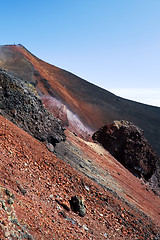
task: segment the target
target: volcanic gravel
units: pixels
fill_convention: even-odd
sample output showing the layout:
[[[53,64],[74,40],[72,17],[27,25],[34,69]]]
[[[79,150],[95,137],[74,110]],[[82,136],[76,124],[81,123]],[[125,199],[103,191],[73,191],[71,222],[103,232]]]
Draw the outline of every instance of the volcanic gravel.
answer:
[[[46,146],[1,116],[0,117],[0,214],[0,239],[96,239],[159,239],[159,214],[158,210],[150,217],[145,214],[146,205],[141,202],[141,207],[145,209],[143,212],[135,205],[129,204],[127,200],[117,195],[116,192],[103,187],[85,175],[77,169],[73,168],[70,163],[65,162],[49,151]],[[72,134],[68,132],[68,140],[80,151],[84,150],[84,155],[82,158],[88,157],[88,160],[95,158],[93,165],[102,160],[102,168],[107,166],[104,159],[109,159],[115,161],[111,156],[100,156],[98,159],[98,151],[93,143],[86,143]],[[83,218],[77,213],[72,211],[70,204],[71,196],[79,195],[84,199],[84,203],[86,207],[86,214]],[[149,195],[151,202],[151,208],[153,207],[152,202],[154,201],[158,209],[159,198],[149,190],[147,191],[142,185],[142,192]],[[115,180],[115,174],[117,177],[117,182],[121,180],[123,169],[119,171],[120,176],[113,168],[111,175]],[[140,180],[138,179],[137,186],[140,186]],[[86,159],[83,159],[82,164],[85,163]],[[131,196],[135,196],[132,191]],[[110,166],[110,173],[112,167]]]

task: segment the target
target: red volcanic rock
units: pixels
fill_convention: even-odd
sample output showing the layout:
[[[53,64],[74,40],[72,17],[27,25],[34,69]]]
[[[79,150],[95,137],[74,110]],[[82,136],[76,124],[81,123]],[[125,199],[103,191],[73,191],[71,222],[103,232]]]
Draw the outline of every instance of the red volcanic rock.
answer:
[[[68,161],[73,153],[75,158],[80,154],[84,167],[85,175],[78,169],[73,168],[71,162],[67,163],[47,150],[46,146],[0,115],[0,221],[0,237],[2,240],[9,239],[53,239],[57,240],[62,239],[106,239],[106,237],[113,240],[134,239],[159,239],[160,216],[159,211],[160,199],[151,191],[146,189],[139,179],[135,177],[129,172],[104,149],[96,144],[87,142],[66,131],[67,139],[59,144],[67,144],[67,148],[66,155],[70,153]],[[86,215],[83,217],[71,210],[69,203],[72,196],[81,196],[85,199]]]
[[[148,239],[159,239],[160,215],[159,209],[160,199],[139,179],[132,174],[100,145],[87,141],[77,136],[89,134],[88,126],[94,129],[95,124],[101,124],[101,120],[106,121],[107,109],[110,113],[121,112],[121,108],[129,110],[130,102],[125,101],[129,107],[125,108],[122,98],[118,102],[116,96],[101,89],[67,72],[45,63],[31,54],[21,46],[0,47],[0,67],[6,69],[9,73],[0,70],[0,115],[0,136],[0,239],[85,239]],[[159,108],[144,106],[151,117],[150,110],[155,121],[144,121],[151,124],[151,131],[156,128],[157,121],[159,114]],[[149,180],[154,185],[158,175],[158,168]],[[67,128],[64,135],[64,129],[54,117],[59,117]],[[143,106],[137,104],[137,109],[141,110],[142,121],[146,117],[143,110]],[[45,140],[46,145],[36,139]],[[16,124],[9,122],[7,118]],[[45,110],[44,105],[49,111]]]
[[[116,121],[115,120],[113,124],[109,124],[103,127],[93,134],[93,140],[98,142],[103,145],[103,147],[109,151],[112,156],[113,156],[121,163],[127,168],[135,175],[139,177],[143,177],[147,181],[149,181],[151,187],[155,192],[159,194],[159,185],[160,181],[159,166],[160,160],[156,153],[153,150],[151,146],[147,141],[144,136],[143,131],[132,123],[127,121],[121,120],[123,121]]]

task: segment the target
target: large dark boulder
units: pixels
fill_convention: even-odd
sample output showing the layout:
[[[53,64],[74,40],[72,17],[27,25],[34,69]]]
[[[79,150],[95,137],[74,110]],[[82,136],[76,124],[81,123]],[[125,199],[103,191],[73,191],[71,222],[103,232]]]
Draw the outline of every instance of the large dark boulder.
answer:
[[[14,77],[10,74],[5,71],[0,70],[0,113],[14,123],[19,127],[28,132],[28,133],[41,141],[45,141],[50,143],[54,145],[59,142],[65,140],[65,135],[63,129],[62,129],[60,120],[55,118],[52,114],[47,111],[44,106],[33,85],[22,80]]]
[[[115,121],[111,124],[106,125],[93,134],[93,140],[99,143],[106,149],[110,152],[110,154],[116,158],[120,162],[135,175],[140,178],[142,178],[149,183],[151,187],[155,192],[159,194],[160,184],[160,160],[158,156],[154,151],[151,146],[145,138],[142,130],[130,122],[122,120],[123,121]]]

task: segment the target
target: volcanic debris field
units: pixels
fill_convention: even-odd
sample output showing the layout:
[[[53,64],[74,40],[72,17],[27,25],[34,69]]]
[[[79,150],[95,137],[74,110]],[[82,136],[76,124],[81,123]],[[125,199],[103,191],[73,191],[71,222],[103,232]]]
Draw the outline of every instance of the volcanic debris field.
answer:
[[[0,116],[0,155],[1,159],[0,180],[1,187],[0,190],[0,229],[1,239],[108,239],[159,239],[158,228],[149,217],[132,205],[128,203],[122,198],[117,196],[113,191],[109,191],[94,182],[48,151],[46,146],[23,131],[7,120]],[[83,196],[86,208],[86,214],[83,218],[77,213],[73,212],[69,204],[71,197],[76,195]],[[153,198],[153,193],[149,193]]]

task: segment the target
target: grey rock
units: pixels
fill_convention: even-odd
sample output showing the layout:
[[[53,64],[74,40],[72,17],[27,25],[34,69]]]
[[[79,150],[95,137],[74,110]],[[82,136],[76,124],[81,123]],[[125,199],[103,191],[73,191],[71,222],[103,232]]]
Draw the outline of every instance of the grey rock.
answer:
[[[14,202],[15,201],[11,198],[10,198],[7,200],[8,204],[13,204]]]
[[[78,195],[74,195],[76,196],[72,196],[70,202],[71,208],[74,212],[78,212],[81,217],[84,217],[86,215],[86,211],[85,207],[86,208],[84,204],[84,201],[82,197]]]
[[[25,82],[21,79],[15,77],[3,70],[0,70],[0,113],[21,128],[36,138],[41,141],[45,141],[52,144],[54,146],[59,142],[65,140],[65,135],[63,130],[61,126],[61,121],[57,119],[50,113],[46,110],[33,84]]]
[[[51,143],[47,143],[47,147],[50,152],[54,152],[54,147]]]

